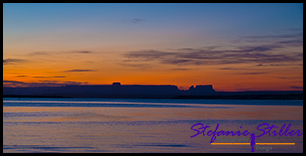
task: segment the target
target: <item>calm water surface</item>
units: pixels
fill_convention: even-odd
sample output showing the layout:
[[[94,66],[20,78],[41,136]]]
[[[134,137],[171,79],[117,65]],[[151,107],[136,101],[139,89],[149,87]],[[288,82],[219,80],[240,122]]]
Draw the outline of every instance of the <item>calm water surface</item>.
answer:
[[[3,98],[3,152],[117,152],[251,152],[251,145],[210,145],[211,136],[206,135],[208,130],[214,131],[218,123],[220,125],[218,130],[231,131],[246,131],[253,132],[257,135],[263,133],[256,129],[258,125],[265,123],[276,126],[272,131],[278,131],[285,124],[291,124],[290,130],[299,130],[303,133],[303,100],[294,101],[278,100],[188,100],[144,99],[104,99],[36,98]],[[303,136],[284,136],[275,136],[267,134],[255,140],[258,143],[295,143],[295,145],[258,145],[253,152],[303,152]],[[215,143],[237,142],[243,138],[242,143],[250,143],[250,136],[231,136],[231,135],[215,141]],[[198,123],[211,126],[205,131],[205,136],[201,135],[191,138],[190,137],[198,132],[191,130],[191,126]]]

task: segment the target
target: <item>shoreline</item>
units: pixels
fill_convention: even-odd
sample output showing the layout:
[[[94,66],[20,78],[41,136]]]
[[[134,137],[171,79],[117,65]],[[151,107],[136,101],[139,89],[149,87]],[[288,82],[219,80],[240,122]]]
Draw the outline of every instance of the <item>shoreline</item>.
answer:
[[[238,94],[230,95],[181,95],[173,97],[164,97],[148,96],[144,97],[138,96],[140,97],[134,96],[129,97],[125,96],[110,96],[90,97],[78,97],[64,96],[50,95],[52,96],[44,95],[3,95],[3,97],[8,98],[107,98],[128,99],[177,99],[200,99],[219,100],[223,99],[232,100],[282,100],[303,100],[303,94],[294,94],[290,93],[292,94],[266,94],[260,95],[256,94],[246,95],[236,95]]]

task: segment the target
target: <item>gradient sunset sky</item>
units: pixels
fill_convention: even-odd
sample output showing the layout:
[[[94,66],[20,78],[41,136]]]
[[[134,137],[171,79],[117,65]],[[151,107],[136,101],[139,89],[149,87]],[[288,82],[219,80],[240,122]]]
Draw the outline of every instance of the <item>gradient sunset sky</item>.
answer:
[[[175,85],[182,89],[187,89],[192,85],[212,85],[216,91],[280,90],[303,90],[303,4],[208,4],[151,4],[147,3],[137,4],[14,4],[3,4],[3,86],[40,86],[44,85],[57,86],[68,84],[111,84],[118,81],[123,85],[133,84],[148,85]]]

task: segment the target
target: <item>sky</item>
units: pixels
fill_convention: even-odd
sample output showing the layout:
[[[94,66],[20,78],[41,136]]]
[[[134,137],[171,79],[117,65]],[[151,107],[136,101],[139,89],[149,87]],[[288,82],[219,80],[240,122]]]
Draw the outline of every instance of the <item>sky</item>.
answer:
[[[171,4],[129,3],[119,4],[115,3],[81,4],[34,4],[3,3],[3,85],[13,87],[52,86],[60,86],[70,84],[93,85],[121,82],[122,85],[136,84],[143,85],[175,85],[182,90],[186,90],[192,85],[212,85],[216,91],[242,91],[303,90],[303,3],[294,3],[258,4],[246,3],[242,4],[232,3],[221,4],[207,3],[177,3]]]

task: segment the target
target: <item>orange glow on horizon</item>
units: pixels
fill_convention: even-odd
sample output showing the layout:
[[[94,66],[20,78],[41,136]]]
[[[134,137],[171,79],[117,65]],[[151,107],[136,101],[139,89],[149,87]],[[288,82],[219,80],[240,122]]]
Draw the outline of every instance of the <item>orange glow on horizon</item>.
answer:
[[[110,72],[105,71],[83,72],[59,72],[55,69],[51,70],[35,70],[35,68],[30,70],[19,70],[17,69],[11,70],[4,68],[3,80],[18,81],[26,83],[46,83],[51,82],[60,84],[64,84],[66,82],[77,82],[84,85],[104,85],[111,84],[114,82],[121,82],[122,85],[130,85],[134,84],[141,85],[176,85],[181,90],[188,90],[191,85],[213,85],[213,88],[217,91],[259,91],[263,90],[272,91],[278,90],[282,91],[289,90],[304,90],[297,88],[292,88],[289,86],[299,86],[303,83],[298,81],[294,83],[289,78],[289,80],[277,78],[278,76],[274,74],[250,75],[244,75],[226,74],[226,77],[222,76],[224,73],[213,70],[197,70],[175,71],[164,69],[165,70],[145,71],[134,71],[128,70],[122,73]],[[109,73],[114,73],[112,74],[104,74],[104,72]]]

